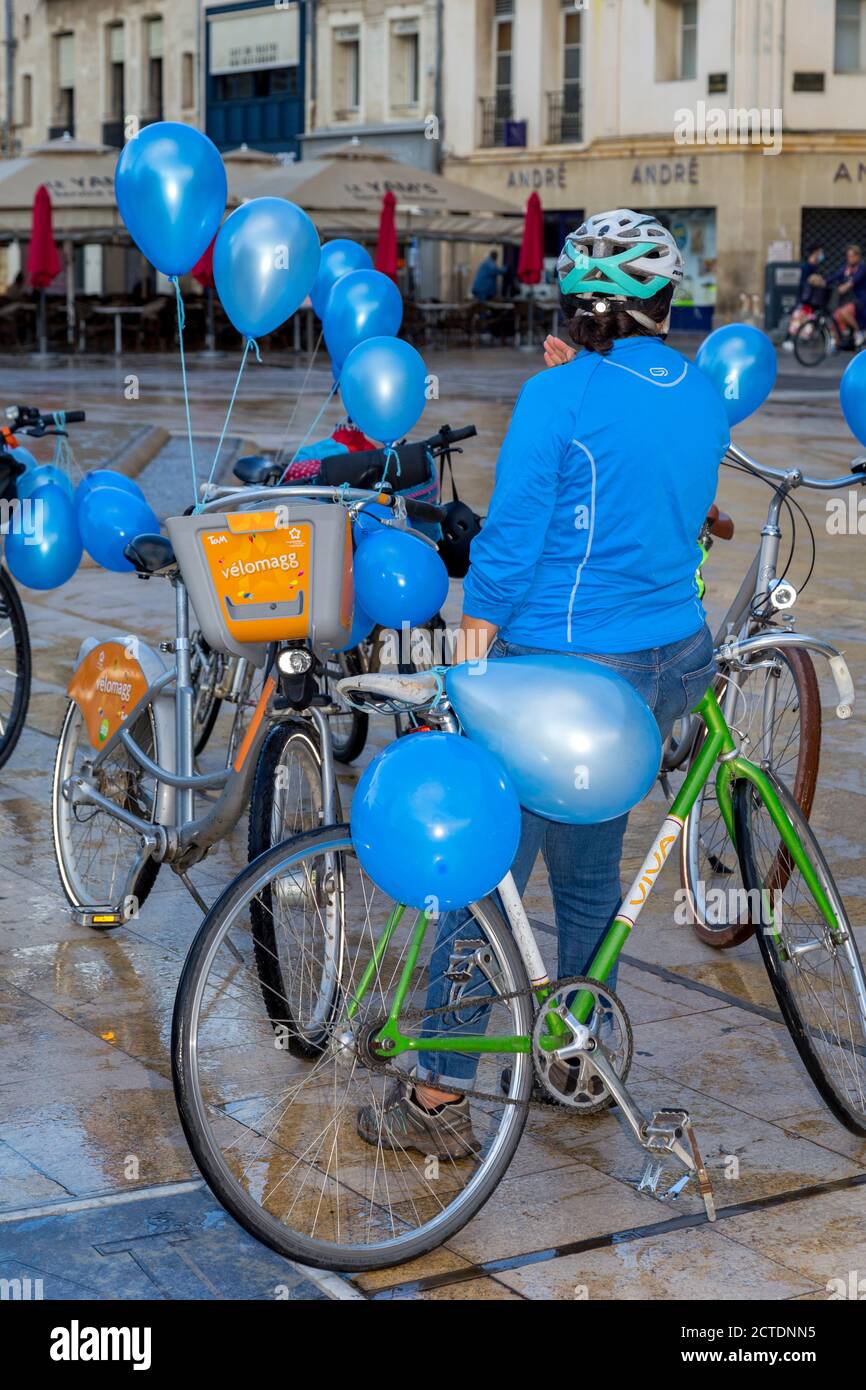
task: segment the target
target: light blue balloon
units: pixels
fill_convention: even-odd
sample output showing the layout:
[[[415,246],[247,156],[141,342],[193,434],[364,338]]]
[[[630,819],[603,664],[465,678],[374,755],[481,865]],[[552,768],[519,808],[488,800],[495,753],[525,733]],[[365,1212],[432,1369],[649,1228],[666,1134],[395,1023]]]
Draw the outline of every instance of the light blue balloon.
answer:
[[[28,468],[34,468],[38,466],[37,460],[30,450],[20,445],[11,450],[12,455],[17,461],[25,463]]]
[[[610,820],[630,811],[651,789],[661,764],[661,738],[655,718],[643,699],[625,679],[601,663],[564,654],[494,659],[482,665],[468,661],[447,671],[445,689],[467,735],[497,756],[510,777],[521,805],[542,817],[567,823],[594,824]]]
[[[31,501],[31,516],[27,519],[35,523],[31,536],[26,535],[21,528],[11,530],[5,541],[5,561],[14,578],[26,587],[39,590],[50,590],[67,582],[78,568],[82,554],[82,546],[70,495],[56,484],[50,482],[37,490]]]
[[[399,332],[403,316],[403,301],[400,292],[392,280],[374,269],[363,269],[350,272],[338,279],[330,293],[323,317],[323,330],[325,342],[333,362],[339,369],[355,346],[374,337],[394,337]]]
[[[866,448],[866,352],[859,352],[848,365],[843,375],[840,385],[840,399],[842,411],[848,427],[861,444]]]
[[[322,244],[320,263],[318,273],[310,294],[312,306],[318,317],[322,319],[333,286],[340,277],[354,270],[373,268],[373,262],[368,251],[360,244],[347,239],[336,239]]]
[[[426,403],[427,370],[421,355],[405,341],[391,337],[378,337],[359,344],[347,357],[340,375],[340,389],[344,405],[351,420],[367,435],[388,445],[397,443],[417,424],[423,414]]]
[[[78,523],[84,548],[96,563],[113,572],[122,573],[132,572],[134,567],[126,558],[123,552],[126,545],[139,534],[159,534],[160,526],[158,518],[144,498],[118,487],[95,487],[84,497],[78,512]]]
[[[436,549],[409,533],[391,528],[380,527],[378,533],[367,537],[355,552],[354,581],[357,600],[366,613],[381,626],[399,630],[404,622],[414,626],[427,621],[439,611],[447,596],[449,584],[447,570]]]
[[[78,484],[74,496],[74,506],[77,514],[85,497],[96,487],[113,487],[130,493],[144,500],[144,494],[137,482],[116,470],[110,469],[94,469],[85,475]]]
[[[351,833],[358,859],[373,883],[397,902],[416,908],[430,907],[431,898],[440,911],[464,907],[490,893],[510,869],[520,839],[521,819],[517,796],[500,764],[483,748],[451,733],[437,732],[414,733],[391,744],[372,761],[361,778],[352,800]]]
[[[73,494],[72,484],[67,473],[63,470],[51,464],[38,464],[34,458],[34,467],[28,467],[27,471],[19,477],[17,485],[17,494],[19,498],[32,497],[36,491],[49,484],[57,486],[71,499]]]
[[[772,391],[777,375],[777,360],[775,348],[767,335],[753,325],[743,324],[730,324],[716,330],[705,339],[697,353],[696,364],[713,382],[723,399],[730,424],[735,425],[746,419],[762,405]]]
[[[136,244],[155,268],[168,276],[185,274],[196,264],[216,235],[226,206],[227,182],[225,169],[217,147],[196,128],[173,122],[157,122],[145,127],[123,147],[115,172],[115,195],[121,217]]]
[[[319,236],[314,225],[303,209],[282,198],[264,197],[254,199],[235,210],[221,228],[215,244],[213,260],[214,281],[222,304],[233,325],[248,339],[264,336],[282,325],[301,305],[313,286],[318,270],[320,258]]]

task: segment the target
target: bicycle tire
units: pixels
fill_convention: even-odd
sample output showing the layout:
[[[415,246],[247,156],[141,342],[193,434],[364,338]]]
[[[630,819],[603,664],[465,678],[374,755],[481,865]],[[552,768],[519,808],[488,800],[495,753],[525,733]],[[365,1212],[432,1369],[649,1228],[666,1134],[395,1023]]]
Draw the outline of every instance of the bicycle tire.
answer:
[[[796,692],[799,712],[799,742],[797,762],[792,781],[793,795],[808,820],[811,813],[818,778],[822,732],[820,690],[814,664],[808,652],[795,648],[785,649],[768,649],[765,656],[772,654],[790,670]],[[755,930],[747,911],[735,921],[713,925],[701,909],[701,897],[693,880],[692,863],[696,852],[692,837],[700,832],[700,815],[697,823],[691,822],[694,809],[686,823],[680,844],[680,873],[692,929],[703,943],[718,949],[731,949],[748,940]],[[726,851],[725,859],[733,869],[737,864],[736,851],[726,833],[720,844],[714,845],[714,852]],[[704,739],[698,738],[689,761],[690,769],[699,753]]]
[[[172,1076],[180,1120],[196,1165],[216,1198],[251,1235],[284,1257],[322,1268],[358,1273],[391,1267],[427,1254],[457,1233],[484,1206],[504,1176],[523,1134],[531,1092],[533,1069],[519,1053],[512,1058],[519,1076],[511,1103],[503,1106],[502,1132],[483,1161],[473,1160],[475,1171],[466,1189],[418,1231],[363,1246],[344,1246],[293,1232],[252,1200],[229,1163],[223,1157],[208,1123],[211,1108],[203,1093],[202,1078],[211,1085],[206,1061],[202,1073],[198,1072],[205,1052],[198,1028],[199,1017],[212,1028],[215,1019],[201,1007],[210,968],[224,938],[243,917],[245,905],[260,883],[286,870],[289,856],[340,854],[352,849],[348,826],[317,830],[275,847],[245,868],[218,898],[194,938],[181,973],[172,1020]],[[515,1001],[521,1036],[531,1034],[532,1012],[528,980],[520,953],[507,924],[491,899],[476,906],[486,919],[485,936],[495,947],[504,966],[503,982],[519,994]],[[213,1112],[217,1126],[222,1122],[216,1108]]]
[[[76,869],[68,864],[61,824],[61,815],[64,804],[60,780],[69,774],[70,766],[65,756],[68,741],[71,736],[73,722],[80,712],[75,702],[69,701],[57,745],[52,782],[52,832],[56,864],[64,896],[72,908],[84,908],[107,905],[82,895],[73,879]],[[161,863],[152,857],[146,860],[132,888],[132,894],[139,908],[144,904],[156,880]],[[134,736],[142,719],[147,715],[155,753],[155,720],[149,705],[133,727]],[[92,924],[93,930],[110,930],[122,923],[117,922],[108,925]],[[130,833],[130,850],[135,841]],[[138,738],[144,746],[145,740]]]
[[[221,709],[222,700],[214,695],[208,696],[203,719],[201,715],[199,705],[200,692],[198,688],[202,658],[209,653],[221,668],[225,659],[210,649],[199,631],[195,632],[191,640],[192,660],[192,683],[195,691],[194,710],[194,727],[195,731],[194,754],[198,758],[206,747],[211,736]],[[214,687],[217,682],[216,673],[213,680]],[[202,648],[208,648],[206,653]]]
[[[369,731],[369,715],[357,710],[349,710],[346,714],[338,717],[346,722],[345,731],[338,725],[335,718],[331,718],[333,757],[342,764],[349,765],[359,757],[365,748]],[[365,668],[359,650],[354,649],[338,655],[335,659],[341,667],[340,677],[360,674]],[[326,669],[325,677],[326,687],[329,680]]]
[[[849,1047],[860,1073],[858,1106],[854,1106],[830,1076],[816,1045],[816,1034],[821,1030],[809,1025],[792,984],[792,976],[802,979],[811,966],[799,963],[808,956],[789,956],[785,962],[776,937],[788,933],[792,943],[797,945],[783,905],[778,933],[762,928],[756,934],[771,986],[794,1044],[814,1086],[832,1114],[850,1132],[866,1138],[866,1014],[861,1006],[855,1011],[859,1021],[858,1036]],[[835,881],[811,826],[783,784],[769,773],[781,801],[821,881],[846,940],[834,945],[837,959],[843,952],[855,981],[855,1003],[858,989],[866,999],[866,979],[856,943]],[[767,874],[758,863],[755,810],[758,793],[749,782],[740,779],[734,787],[734,810],[738,848],[744,880],[751,893],[777,886],[766,881],[776,876],[777,853]],[[836,1040],[835,1057],[838,1061],[849,1046]],[[791,868],[783,893],[797,870]],[[847,1007],[843,1017],[851,1022]],[[815,903],[816,916],[821,912]]]
[[[321,779],[322,755],[318,733],[314,725],[300,718],[276,725],[267,736],[257,763],[250,805],[248,840],[248,859],[252,862],[285,839],[321,827]],[[263,1001],[274,1028],[287,1030],[287,1047],[292,1054],[305,1060],[318,1054],[322,1042],[318,1035],[307,1036],[297,1019],[288,1012],[290,989],[284,977],[280,944],[276,938],[274,902],[269,886],[250,907],[251,925],[256,964]],[[317,794],[311,805],[300,809],[292,823],[286,823],[285,808],[278,807],[275,791],[278,773],[293,753],[305,763],[307,775],[318,779]],[[337,821],[343,819],[337,794]]]
[[[32,655],[25,612],[15,584],[4,565],[0,565],[0,621],[9,624],[15,653],[15,684],[8,717],[0,731],[0,768],[6,763],[16,748],[24,728],[29,707],[32,673]]]
[[[823,319],[817,323],[811,320],[806,320],[797,331],[793,338],[795,356],[800,364],[807,368],[818,366],[828,354],[831,330]]]

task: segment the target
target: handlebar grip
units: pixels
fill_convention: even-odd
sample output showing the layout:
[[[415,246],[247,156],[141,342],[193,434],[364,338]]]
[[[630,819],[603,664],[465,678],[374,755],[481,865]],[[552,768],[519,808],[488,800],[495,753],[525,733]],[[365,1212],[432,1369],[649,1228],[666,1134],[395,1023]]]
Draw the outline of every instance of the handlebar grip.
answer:
[[[406,513],[410,518],[422,521],[440,523],[446,518],[446,510],[442,507],[433,504],[412,499],[405,498]]]
[[[459,442],[477,436],[477,428],[473,425],[456,430],[449,430],[447,437],[450,442]]]
[[[84,410],[71,410],[69,411],[49,411],[39,412],[43,423],[58,426],[62,424],[79,423],[84,422],[86,418]]]

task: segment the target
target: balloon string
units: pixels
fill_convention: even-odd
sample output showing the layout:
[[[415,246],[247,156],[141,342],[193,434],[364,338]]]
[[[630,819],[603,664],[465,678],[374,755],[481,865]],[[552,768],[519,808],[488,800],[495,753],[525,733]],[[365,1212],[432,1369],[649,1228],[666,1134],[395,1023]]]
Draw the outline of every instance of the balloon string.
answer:
[[[247,358],[252,347],[256,355],[257,361],[261,362],[261,356],[259,346],[253,338],[246,338],[241,360],[236,379],[227,410],[202,499],[196,503],[195,510],[196,514],[202,510],[207,492],[213,480],[220,454],[227,430]]]
[[[284,432],[283,439],[277,452],[276,459],[278,463],[282,461],[288,451],[287,443],[300,402],[307,388],[309,380],[315,361],[323,340],[323,331],[320,330],[318,338],[309,360],[300,391],[297,396]]]
[[[185,312],[178,275],[168,277],[175,288],[181,370],[189,447],[193,494],[193,503],[197,505],[196,470],[189,397],[184,348],[183,333],[185,325]]]
[[[328,407],[335,393],[339,387],[339,382],[335,381],[332,386],[324,402],[295,451],[289,463],[288,468],[297,460],[298,455],[311,436]]]
[[[379,488],[384,488],[388,481],[388,471],[391,458],[394,458],[396,465],[396,475],[399,479],[401,475],[401,467],[399,455],[393,445],[387,445],[385,449],[385,463],[382,477],[379,484]]]

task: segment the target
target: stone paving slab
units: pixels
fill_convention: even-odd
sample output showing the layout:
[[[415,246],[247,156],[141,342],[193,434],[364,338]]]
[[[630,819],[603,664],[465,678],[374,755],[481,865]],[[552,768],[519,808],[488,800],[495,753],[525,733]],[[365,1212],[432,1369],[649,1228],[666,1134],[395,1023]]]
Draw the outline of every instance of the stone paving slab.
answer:
[[[177,975],[201,914],[172,873],[164,868],[139,919],[115,933],[97,934],[71,924],[59,889],[50,837],[49,797],[51,770],[69,672],[83,635],[135,631],[154,643],[173,631],[171,587],[86,568],[56,593],[24,595],[34,645],[34,696],[28,730],[0,778],[0,1214],[1,1271],[41,1267],[98,1297],[145,1296],[156,1286],[168,1297],[217,1296],[199,1279],[202,1268],[225,1296],[268,1298],[289,1266],[239,1233],[206,1191],[163,1199],[153,1207],[185,1234],[176,1245],[128,1200],[134,1190],[194,1178],[174,1107],[168,1068],[168,1034]],[[535,1110],[509,1176],[481,1214],[448,1247],[410,1265],[356,1281],[369,1296],[448,1299],[569,1298],[584,1284],[590,1298],[821,1298],[833,1271],[866,1262],[861,1246],[865,1143],[837,1125],[822,1106],[782,1029],[755,943],[716,953],[674,920],[677,867],[671,864],[628,945],[619,985],[635,1027],[634,1090],[645,1105],[688,1105],[723,1207],[760,1203],[717,1224],[651,1233],[631,1244],[556,1257],[561,1244],[684,1219],[703,1222],[698,1198],[684,1195],[674,1207],[633,1189],[643,1161],[613,1114],[585,1120]],[[50,402],[39,379],[16,364],[10,381],[21,398],[89,408],[76,451],[91,464],[147,422],[171,430],[170,467],[182,468],[183,416],[173,361],[138,361],[142,395],[128,403],[115,365],[64,368],[52,377]],[[866,822],[866,699],[844,725],[834,718],[834,688],[819,668],[825,724],[820,785],[813,816],[866,948],[866,893],[862,829]],[[480,436],[456,462],[461,496],[483,508],[515,388],[534,366],[526,354],[430,355],[440,375],[440,399],[429,405],[424,428],[476,420]],[[817,532],[817,571],[797,608],[799,624],[845,646],[860,696],[866,689],[866,646],[862,618],[862,537],[827,535],[823,498],[799,494]],[[796,457],[825,477],[844,470],[854,451],[831,400],[770,407],[736,434],[744,448],[776,465]],[[752,556],[769,495],[759,483],[725,471],[719,501],[739,523],[734,542],[715,546],[706,569],[711,610],[721,615]],[[250,364],[232,419],[232,439],[280,444],[303,373]],[[230,362],[192,371],[194,426],[209,464],[236,365]],[[246,861],[245,823],[192,874],[208,901]],[[52,1216],[18,1231],[1,1214],[62,1199],[97,1199],[119,1193],[122,1208]],[[636,869],[665,810],[656,793],[632,815],[625,842],[624,877]],[[537,867],[526,895],[545,959],[554,966],[556,945],[545,875]],[[359,766],[339,774],[345,808],[359,774],[392,733],[385,722],[375,725]],[[329,387],[327,376],[317,372],[296,413],[295,438],[307,428]],[[809,549],[803,536],[791,576],[800,585],[808,567]],[[454,584],[446,612],[460,614],[460,585]],[[140,1262],[125,1248],[139,1241],[147,1257]],[[216,750],[227,733],[222,720],[214,735]],[[299,1282],[288,1296],[314,1296]]]

